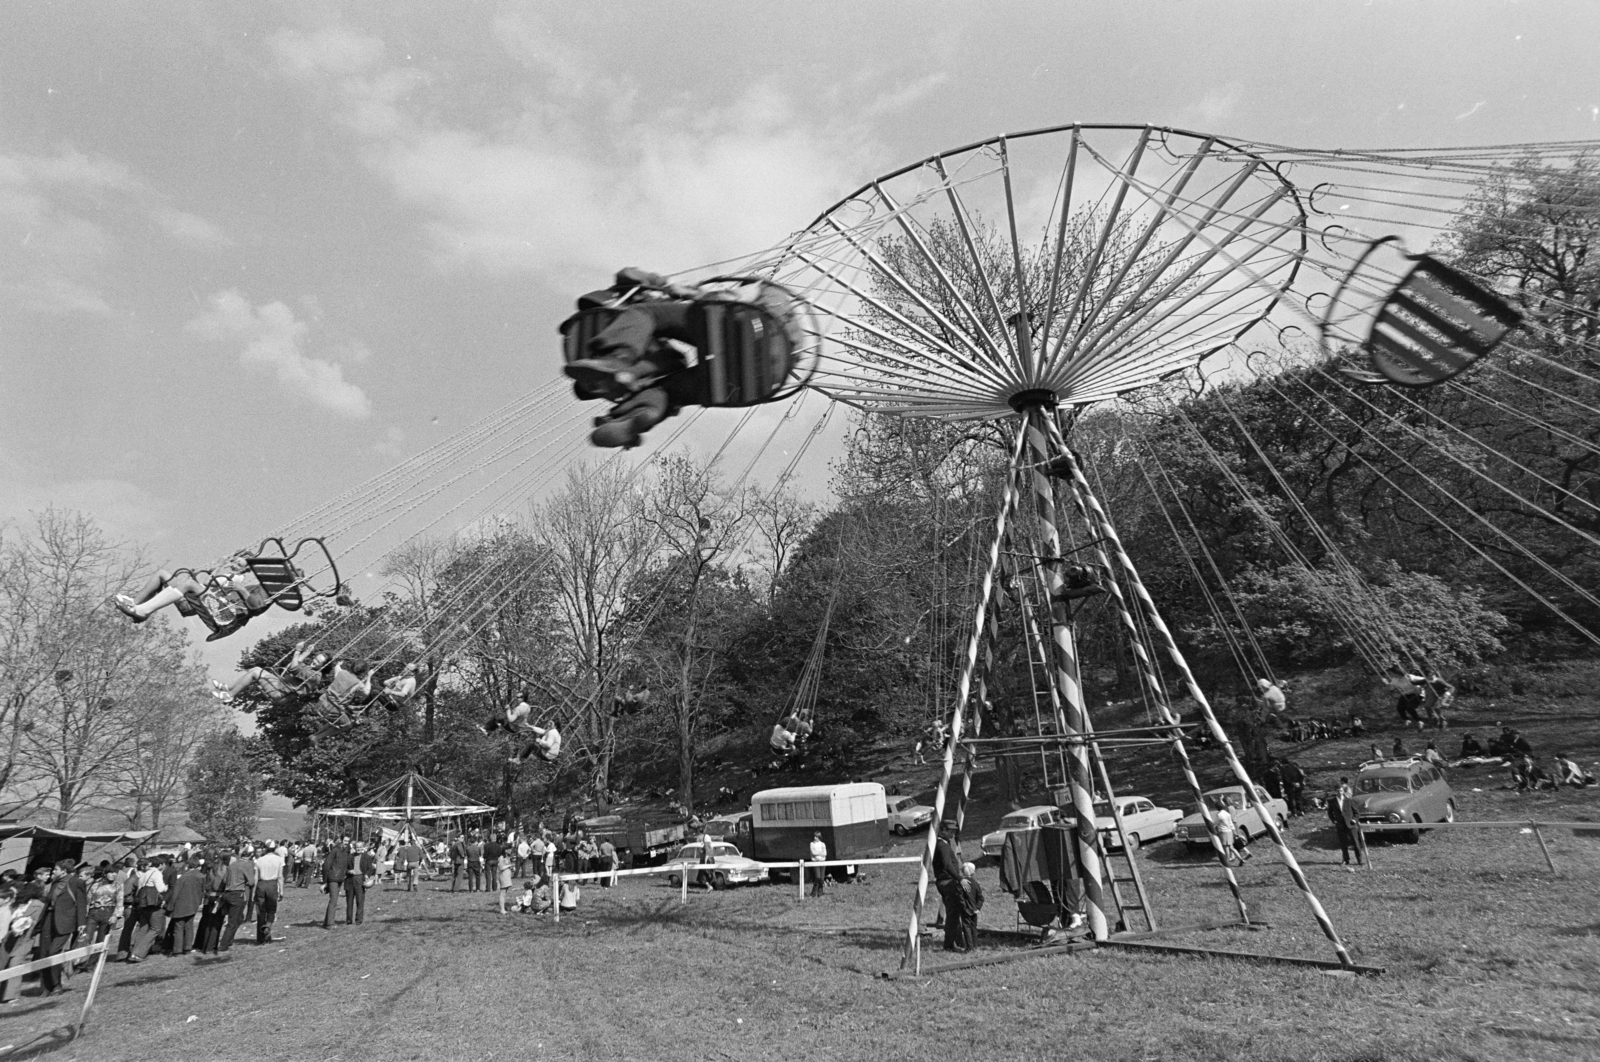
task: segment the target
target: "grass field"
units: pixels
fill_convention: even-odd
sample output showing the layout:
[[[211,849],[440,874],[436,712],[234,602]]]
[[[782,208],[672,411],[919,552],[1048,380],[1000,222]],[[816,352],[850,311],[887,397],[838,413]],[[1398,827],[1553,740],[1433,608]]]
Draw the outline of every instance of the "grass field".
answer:
[[[560,921],[498,914],[485,895],[381,888],[369,894],[368,925],[322,931],[320,894],[292,889],[285,905],[287,941],[263,947],[240,945],[228,961],[154,959],[140,966],[112,965],[85,1040],[65,1045],[58,1030],[75,1015],[87,977],[58,1003],[33,999],[0,1015],[0,1041],[24,1048],[8,1057],[107,1059],[811,1059],[1044,1058],[1214,1060],[1600,1059],[1600,838],[1549,834],[1558,873],[1549,873],[1533,837],[1512,830],[1431,832],[1418,845],[1378,843],[1370,871],[1344,871],[1327,822],[1319,813],[1291,822],[1292,844],[1358,962],[1386,967],[1380,978],[1335,977],[1304,967],[1106,951],[1040,957],[913,980],[880,977],[898,966],[915,867],[891,867],[813,901],[798,902],[793,887],[761,886],[689,897],[651,878],[608,890],[586,887],[581,911]],[[1178,938],[1186,943],[1328,958],[1331,952],[1274,855],[1258,843],[1256,859],[1239,874],[1264,931],[1216,930]],[[1173,926],[1229,916],[1231,901],[1217,869],[1162,842],[1140,853],[1162,922]],[[1600,820],[1600,791],[1518,795],[1501,788],[1505,774],[1452,772],[1462,819]],[[1597,752],[1591,703],[1497,703],[1492,714],[1522,728],[1542,751],[1564,743],[1587,765]],[[1360,759],[1366,743],[1343,740],[1296,749],[1321,780]],[[1013,929],[1014,906],[985,865],[984,928]],[[1127,791],[1162,792],[1171,781],[1152,764],[1124,763]],[[973,826],[986,830],[1005,808],[979,803]],[[980,951],[1015,950],[1015,941],[980,937]],[[1468,703],[1465,720],[1487,726],[1489,707]],[[926,962],[945,957],[930,940]]]

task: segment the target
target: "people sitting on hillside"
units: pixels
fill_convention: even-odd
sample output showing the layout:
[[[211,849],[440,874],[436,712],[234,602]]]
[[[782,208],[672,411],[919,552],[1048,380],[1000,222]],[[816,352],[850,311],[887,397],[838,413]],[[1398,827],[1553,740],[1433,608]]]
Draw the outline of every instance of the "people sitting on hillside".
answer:
[[[1512,761],[1513,781],[1518,792],[1533,791],[1546,788],[1553,789],[1557,788],[1556,782],[1541,768],[1536,764],[1530,755],[1524,755]]]
[[[1592,786],[1596,784],[1596,779],[1594,775],[1585,773],[1571,757],[1564,753],[1559,753],[1554,756],[1555,776],[1558,785],[1566,785],[1580,787]]]
[[[1447,767],[1447,762],[1437,748],[1436,742],[1430,740],[1427,745],[1422,755],[1423,760],[1431,765],[1441,769]]]
[[[1533,751],[1532,746],[1520,732],[1509,726],[1503,726],[1499,736],[1491,740],[1489,747],[1489,754],[1509,758],[1524,756],[1531,756]]]
[[[1469,732],[1462,736],[1458,759],[1465,759],[1478,758],[1486,756],[1486,751],[1474,734]]]
[[[1355,737],[1360,737],[1365,735],[1366,731],[1363,720],[1359,715],[1352,715],[1349,727],[1349,735]]]
[[[1393,743],[1391,754],[1394,759],[1403,759],[1409,757],[1401,736],[1396,736]]]

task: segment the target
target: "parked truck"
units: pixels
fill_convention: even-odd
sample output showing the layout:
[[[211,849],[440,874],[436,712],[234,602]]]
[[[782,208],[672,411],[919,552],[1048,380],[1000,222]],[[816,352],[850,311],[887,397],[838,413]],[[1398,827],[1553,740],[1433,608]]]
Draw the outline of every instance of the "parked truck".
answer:
[[[609,839],[618,852],[620,863],[623,867],[657,865],[686,841],[687,831],[682,823],[660,826],[627,822],[622,816],[610,815],[582,820],[580,824],[596,842]]]

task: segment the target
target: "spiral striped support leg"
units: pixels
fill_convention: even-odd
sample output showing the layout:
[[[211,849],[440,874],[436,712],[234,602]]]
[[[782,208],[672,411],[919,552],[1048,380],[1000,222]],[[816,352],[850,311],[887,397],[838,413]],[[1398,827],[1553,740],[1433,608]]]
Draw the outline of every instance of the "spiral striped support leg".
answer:
[[[1249,923],[1248,910],[1240,886],[1218,838],[1215,815],[1203,798],[1203,791],[1177,727],[1179,721],[1172,713],[1160,681],[1121,586],[1113,577],[1107,584],[1125,628],[1141,677],[1154,700],[1163,722],[1174,727],[1171,746],[1203,819],[1242,920]],[[1106,532],[1073,481],[1070,490],[1076,507],[1093,534],[1106,538]],[[1102,540],[1094,549],[1099,563],[1108,573],[1115,570]]]
[[[1075,822],[1074,834],[1079,873],[1085,891],[1085,914],[1094,940],[1105,940],[1109,935],[1103,887],[1104,871],[1093,804],[1093,776],[1086,742],[1073,742],[1067,751],[1068,785]],[[1079,662],[1066,603],[1054,599],[1063,582],[1060,564],[1040,565],[1046,598],[1050,602],[1052,679],[1059,694],[1065,724],[1064,736],[1083,737],[1093,733],[1081,686]],[[1035,406],[1027,411],[1025,423],[1038,542],[1047,556],[1060,557],[1060,540],[1053,480],[1044,469],[1052,456],[1051,443],[1061,446],[1051,413]]]
[[[1232,771],[1256,809],[1263,826],[1325,935],[1332,945],[1341,964],[1351,966],[1353,961],[1324,908],[1312,890],[1302,868],[1288,846],[1269,809],[1265,807],[1255,786],[1221,726],[1169,629],[1160,615],[1108,516],[1090,486],[1075,455],[1071,462],[1071,473],[1075,489],[1094,513],[1095,523],[1116,554],[1120,568],[1125,573],[1151,628],[1161,641],[1173,663],[1182,676],[1189,693],[1196,702],[1208,728],[1219,744]],[[1059,444],[1060,435],[1057,429],[1054,434]]]
[[[981,737],[985,710],[988,706],[988,683],[993,671],[994,647],[997,636],[996,609],[990,609],[985,620],[985,631],[980,653],[979,668],[976,679],[976,700],[973,708],[971,733],[973,737]],[[965,811],[970,794],[973,774],[976,768],[976,755],[972,747],[968,746],[963,753],[960,794],[954,817],[957,840],[961,838],[964,825]]]
[[[940,781],[935,793],[934,812],[926,836],[901,968],[910,963],[919,974],[921,967],[920,930],[939,827],[945,813],[948,791],[954,770],[954,757],[963,733],[964,715],[985,633],[1008,522],[1016,505],[1015,470],[1023,452],[1027,433],[1019,429],[986,567],[980,587],[972,631],[958,685],[951,716],[948,740],[943,754]]]

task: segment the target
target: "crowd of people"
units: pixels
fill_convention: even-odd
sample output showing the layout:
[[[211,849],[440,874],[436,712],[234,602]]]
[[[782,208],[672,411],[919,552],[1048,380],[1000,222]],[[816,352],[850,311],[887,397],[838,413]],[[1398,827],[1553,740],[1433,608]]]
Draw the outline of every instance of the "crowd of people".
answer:
[[[290,845],[269,840],[224,848],[190,849],[154,857],[130,855],[117,862],[105,860],[94,866],[69,859],[37,867],[27,876],[8,870],[0,874],[0,970],[114,937],[113,957],[128,963],[142,963],[153,955],[228,955],[242,926],[251,926],[257,945],[283,939],[274,930],[292,856]],[[87,966],[86,962],[47,967],[41,974],[41,989],[46,996],[65,991],[75,967]],[[18,1000],[22,983],[15,979],[0,983],[0,1003]]]

